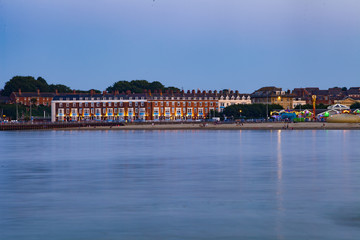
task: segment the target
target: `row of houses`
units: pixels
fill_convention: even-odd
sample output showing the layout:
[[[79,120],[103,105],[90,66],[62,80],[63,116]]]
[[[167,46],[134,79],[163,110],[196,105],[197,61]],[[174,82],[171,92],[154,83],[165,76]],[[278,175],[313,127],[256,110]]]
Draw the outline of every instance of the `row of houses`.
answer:
[[[231,91],[227,93],[214,91],[194,91],[168,92],[162,93],[161,91],[138,93],[133,93],[129,92],[123,93],[116,91],[112,94],[104,92],[101,94],[81,94],[59,95],[54,97],[51,106],[52,112],[51,121],[75,121],[98,120],[104,121],[141,120],[192,120],[203,119],[217,111],[221,112],[225,107],[234,104],[251,104],[251,99],[249,94],[242,94],[237,91]]]
[[[104,92],[100,94],[93,91],[89,93],[59,93],[28,92],[21,92],[21,90],[12,93],[7,102],[21,104],[30,106],[30,104],[51,106],[52,112],[52,121],[108,120],[171,120],[202,119],[207,117],[213,111],[221,112],[228,106],[236,104],[249,104],[253,103],[270,104],[279,104],[285,109],[291,109],[298,105],[312,104],[312,95],[317,95],[316,103],[328,105],[339,103],[348,106],[356,102],[360,102],[360,88],[340,89],[342,88],[331,88],[327,90],[321,90],[318,88],[296,88],[292,91],[289,90],[285,91],[281,88],[273,87],[263,87],[250,94],[239,93],[238,91],[202,91],[198,90],[174,92],[170,91],[165,92],[157,91],[153,92],[145,91],[143,93],[119,92],[110,93]]]

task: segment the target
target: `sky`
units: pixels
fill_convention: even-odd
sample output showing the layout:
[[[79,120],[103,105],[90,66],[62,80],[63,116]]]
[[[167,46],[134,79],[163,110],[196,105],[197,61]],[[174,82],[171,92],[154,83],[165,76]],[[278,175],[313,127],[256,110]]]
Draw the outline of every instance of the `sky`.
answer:
[[[0,88],[15,75],[42,77],[50,83],[59,83],[67,85],[74,89],[88,89],[93,88],[104,90],[115,82],[121,80],[145,79],[149,81],[160,81],[165,85],[188,89],[214,90],[231,89],[243,92],[251,92],[263,86],[277,86],[286,90],[298,87],[319,87],[323,89],[336,86],[345,87],[360,86],[360,0],[154,0],[0,0]]]

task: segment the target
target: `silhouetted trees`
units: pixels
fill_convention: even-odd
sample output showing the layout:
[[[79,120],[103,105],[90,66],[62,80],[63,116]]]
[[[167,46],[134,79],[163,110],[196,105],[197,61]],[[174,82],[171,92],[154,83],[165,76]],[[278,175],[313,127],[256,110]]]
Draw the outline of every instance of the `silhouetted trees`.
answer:
[[[148,80],[137,80],[127,81],[123,80],[121,81],[116,82],[111,86],[110,86],[105,90],[108,92],[115,92],[113,91],[125,92],[129,90],[134,93],[141,93],[145,91],[143,90],[152,90],[150,91],[158,90],[167,91],[165,90],[181,91],[178,88],[170,86],[171,87],[166,87],[161,83],[157,81],[151,82],[146,81]]]
[[[242,118],[266,118],[267,114],[266,113],[266,105],[264,104],[235,104],[237,105],[232,105],[225,108],[223,112],[224,116],[231,117],[235,119]],[[270,104],[272,105],[268,105],[268,117],[270,113],[270,112],[274,110],[281,110],[284,108],[280,105],[276,104]]]

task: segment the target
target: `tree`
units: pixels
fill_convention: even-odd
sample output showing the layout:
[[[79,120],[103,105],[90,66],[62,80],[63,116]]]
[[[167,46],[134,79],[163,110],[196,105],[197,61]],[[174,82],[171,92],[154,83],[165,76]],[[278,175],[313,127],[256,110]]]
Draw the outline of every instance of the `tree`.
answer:
[[[72,92],[71,88],[65,85],[61,84],[50,84],[49,87],[49,92],[56,92],[57,89],[59,91],[57,92],[64,93],[68,93]]]
[[[145,89],[146,90],[151,90],[152,92],[155,90],[160,90],[162,91],[167,90],[180,91],[179,89],[174,87],[170,87],[166,88],[163,84],[157,81],[151,82],[146,81],[148,80],[133,80],[129,82],[129,81],[122,80],[122,81],[115,82],[112,86],[110,86],[105,90],[108,92],[115,92],[113,91],[125,92],[128,90],[135,93],[143,93]]]
[[[349,107],[352,109],[360,109],[360,102],[357,102],[353,104]]]
[[[48,84],[46,82],[43,78],[39,77],[36,80],[34,77],[30,76],[15,76],[7,82],[5,84],[3,94],[5,96],[10,96],[11,93],[14,92],[18,91],[20,89],[24,92],[36,92],[38,88],[40,91],[45,92],[49,90],[48,88]]]
[[[301,108],[301,109],[305,110],[306,109],[312,109],[313,107],[313,105],[311,104],[307,104],[303,105],[300,105],[302,106],[298,105],[294,108],[297,109],[297,110]],[[328,105],[324,105],[323,103],[319,103],[321,104],[316,104],[316,109],[327,109]]]
[[[225,108],[223,112],[224,115],[230,117],[228,116],[232,116],[236,119],[241,118],[266,118],[267,114],[266,113],[266,105],[264,104],[235,104],[237,105],[232,105]],[[280,110],[284,108],[280,105],[274,104],[270,104],[272,105],[268,105],[268,114],[272,111],[276,110]]]
[[[32,98],[30,99],[31,105],[36,105],[37,99],[36,98]]]

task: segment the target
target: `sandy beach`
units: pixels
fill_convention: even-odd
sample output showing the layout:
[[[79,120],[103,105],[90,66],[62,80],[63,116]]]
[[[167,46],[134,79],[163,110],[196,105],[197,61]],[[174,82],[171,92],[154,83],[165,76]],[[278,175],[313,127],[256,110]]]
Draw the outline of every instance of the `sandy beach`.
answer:
[[[60,130],[320,130],[318,129],[327,130],[360,130],[360,123],[337,123],[315,122],[304,122],[302,123],[248,123],[238,124],[234,123],[230,124],[220,124],[208,123],[204,125],[203,123],[188,123],[168,124],[164,123],[144,124],[126,124],[123,126],[101,126],[81,127],[62,129]]]

